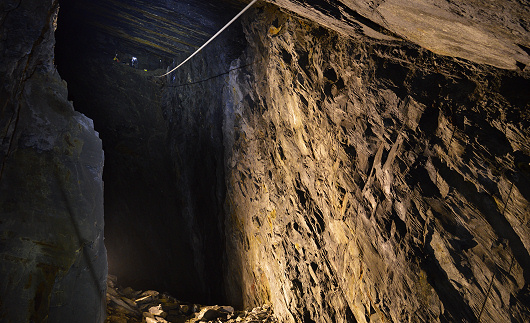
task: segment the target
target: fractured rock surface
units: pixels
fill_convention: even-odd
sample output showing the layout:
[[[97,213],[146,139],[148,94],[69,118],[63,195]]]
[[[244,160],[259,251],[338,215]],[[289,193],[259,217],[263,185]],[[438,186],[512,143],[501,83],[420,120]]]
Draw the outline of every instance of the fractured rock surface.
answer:
[[[530,226],[530,152],[528,7],[521,1],[494,2],[394,1],[294,1],[274,1],[326,27],[266,4],[246,13],[243,39],[236,24],[220,41],[169,78],[163,89],[144,70],[133,70],[112,61],[116,43],[103,36],[104,45],[82,53],[71,51],[71,72],[82,80],[76,85],[85,91],[82,101],[98,110],[98,122],[108,122],[108,147],[113,149],[119,179],[140,175],[133,183],[115,181],[116,248],[123,248],[114,262],[133,274],[142,262],[146,273],[178,270],[180,275],[143,275],[194,292],[200,297],[227,298],[232,305],[258,309],[240,314],[225,307],[206,307],[178,302],[169,296],[152,291],[140,293],[130,289],[109,289],[109,319],[120,321],[274,320],[271,308],[281,322],[461,322],[526,322],[530,314]],[[74,110],[53,63],[53,37],[59,2],[30,0],[0,2],[0,123],[1,137],[0,206],[0,321],[102,322],[105,304],[106,257],[103,236],[101,142],[89,119]],[[146,4],[143,11],[126,5],[126,1],[114,1],[100,12],[115,18],[126,8],[116,25],[101,28],[112,33],[125,26],[123,53],[129,55],[151,45],[146,39],[166,37],[151,29],[168,20],[153,18],[153,13],[166,7]],[[186,23],[173,33],[171,55],[200,43],[219,21],[202,23],[187,46],[178,38]],[[158,68],[163,50],[150,49],[139,60],[156,59],[141,67]],[[157,25],[142,33],[132,29],[138,22]],[[82,44],[90,39],[74,33]],[[129,257],[143,247],[140,258]],[[477,63],[512,69],[505,71]],[[179,261],[190,267],[177,267]]]
[[[270,300],[282,322],[369,322],[445,321],[490,322],[527,321],[529,316],[530,216],[530,150],[529,73],[510,72],[436,55],[414,45],[382,41],[356,40],[265,6],[255,10],[243,24],[249,45],[246,55],[232,67],[251,65],[231,73],[226,95],[224,135],[227,179],[226,230],[228,260],[227,285],[234,302],[250,306]]]
[[[107,269],[106,251],[103,241],[103,153],[100,140],[91,120],[75,110],[67,98],[66,82],[62,81],[53,64],[54,35],[58,6],[57,1],[26,1],[22,2],[1,2],[0,8],[0,168],[0,322],[103,322],[105,315],[105,296]]]
[[[530,8],[526,2],[517,0],[501,1],[478,0],[468,1],[454,0],[450,1],[440,0],[380,0],[376,1],[358,0],[339,1],[323,0],[306,0],[302,1],[280,0],[269,0],[272,2],[337,31],[345,35],[353,36],[362,34],[377,39],[406,39],[438,54],[463,58],[477,63],[486,64],[507,69],[517,69],[517,64],[530,65]]]

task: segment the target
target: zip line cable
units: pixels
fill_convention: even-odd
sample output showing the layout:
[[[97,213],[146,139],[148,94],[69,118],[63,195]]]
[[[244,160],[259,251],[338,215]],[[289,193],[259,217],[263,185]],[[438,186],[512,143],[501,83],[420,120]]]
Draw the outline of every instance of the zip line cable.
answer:
[[[192,82],[177,84],[179,85],[167,85],[167,87],[171,88],[180,87],[197,84],[216,78],[230,73],[230,72],[244,68],[252,65],[262,60],[260,59],[259,59],[255,61],[244,65],[233,68],[227,71],[207,78]]]
[[[180,64],[171,70],[162,75],[158,76],[159,77],[163,77],[171,73],[176,70],[189,60],[199,52],[213,40],[220,34],[238,18],[254,4],[258,0],[253,0],[241,11],[231,20],[222,28],[215,34],[205,43]]]

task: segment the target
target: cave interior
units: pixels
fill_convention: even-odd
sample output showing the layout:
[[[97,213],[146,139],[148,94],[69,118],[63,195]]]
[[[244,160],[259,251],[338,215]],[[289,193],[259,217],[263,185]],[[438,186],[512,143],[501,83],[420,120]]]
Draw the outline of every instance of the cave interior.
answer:
[[[0,4],[0,74],[0,129],[5,135],[0,143],[3,156],[0,175],[0,321],[26,322],[103,322],[108,314],[115,321],[138,320],[151,309],[133,300],[153,296],[148,290],[165,292],[184,303],[163,304],[193,321],[198,304],[224,304],[247,310],[260,307],[260,323],[271,319],[272,308],[279,322],[527,322],[530,312],[530,7],[522,1],[395,1],[267,0],[256,4],[179,70],[163,76],[197,49],[249,3],[241,0],[53,0],[13,0]],[[118,312],[133,303],[126,314]]]
[[[223,216],[222,203],[218,199],[218,173],[223,161],[217,142],[201,137],[192,126],[178,131],[179,138],[169,138],[170,112],[161,110],[172,102],[163,102],[162,90],[163,82],[158,77],[185,58],[204,42],[243,7],[236,1],[120,1],[79,1],[61,0],[56,34],[55,61],[59,72],[68,84],[69,96],[77,110],[94,120],[95,128],[100,134],[105,154],[104,181],[105,239],[108,255],[110,273],[117,276],[120,284],[138,289],[152,289],[166,291],[177,297],[194,302],[211,303],[223,303],[221,277],[224,242],[221,231]],[[218,53],[208,72],[228,70],[227,59],[241,52],[243,40],[242,29],[235,24],[225,32],[230,35],[216,40],[210,46],[226,53]],[[206,236],[207,244],[199,255],[192,247],[194,226],[186,218],[186,208],[197,214],[200,225],[198,234]],[[173,161],[169,146],[172,140],[181,141],[179,154],[193,154],[193,165],[187,170],[179,169],[179,164]],[[177,172],[188,171],[192,182],[186,192],[178,188]],[[192,88],[181,88],[182,95],[201,95]],[[197,80],[198,75],[188,75],[189,80]],[[194,199],[189,206],[187,198]],[[205,268],[201,272],[196,266]]]

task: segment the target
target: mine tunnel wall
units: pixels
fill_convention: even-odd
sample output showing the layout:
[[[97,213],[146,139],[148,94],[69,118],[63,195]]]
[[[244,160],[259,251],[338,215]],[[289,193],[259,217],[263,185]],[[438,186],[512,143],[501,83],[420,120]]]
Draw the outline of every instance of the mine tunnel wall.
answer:
[[[510,321],[524,321],[527,316],[530,234],[528,225],[530,206],[528,165],[530,153],[528,107],[528,76],[437,55],[410,43],[360,40],[350,38],[295,16],[290,16],[270,7],[261,7],[252,11],[242,23],[249,43],[247,52],[233,66],[252,65],[231,73],[225,92],[224,136],[227,194],[226,200],[227,288],[234,302],[248,307],[270,301],[283,322],[301,322]]]
[[[16,3],[3,2],[0,6],[0,132],[2,136],[0,143],[0,322],[103,322],[105,318],[106,298],[107,260],[103,237],[103,153],[100,140],[91,120],[75,110],[68,100],[66,85],[57,72],[53,62],[54,34],[58,9],[57,1],[25,1]]]
[[[113,60],[114,52],[88,46],[59,65],[60,76],[69,79],[69,90],[77,111],[92,115],[106,154],[105,178],[106,228],[110,267],[124,283],[141,284],[135,288],[175,289],[176,296],[204,302],[221,302],[245,308],[271,302],[281,322],[464,321],[524,321],[529,315],[530,232],[528,228],[530,172],[528,71],[507,71],[435,54],[405,41],[377,41],[366,38],[350,38],[267,4],[250,10],[243,22],[169,78],[154,79],[158,72],[135,69]],[[74,321],[82,316],[89,322],[103,320],[106,260],[102,234],[102,145],[88,118],[74,111],[52,60],[56,1],[38,5],[30,0],[3,16],[2,33],[29,16],[35,17],[17,44],[2,41],[1,129],[8,139],[2,141],[2,174],[0,178],[2,316],[15,321],[42,320],[49,315],[51,321]]]
[[[63,29],[58,29],[57,62],[59,71],[69,84],[69,94],[77,109],[95,120],[95,127],[100,132],[106,157],[103,178],[105,182],[105,240],[109,256],[109,271],[118,277],[120,284],[140,289],[154,289],[168,292],[180,299],[205,304],[224,303],[222,270],[225,243],[223,235],[224,215],[223,205],[225,192],[223,163],[222,104],[223,77],[213,77],[227,72],[231,60],[240,55],[244,37],[239,24],[234,26],[182,68],[166,77],[158,77],[177,62],[184,59],[182,55],[171,58],[146,53],[136,44],[120,40],[94,27],[77,4],[66,1],[61,12],[67,16],[58,20]],[[137,57],[138,65],[131,66],[132,56]],[[160,70],[159,64],[167,64]]]

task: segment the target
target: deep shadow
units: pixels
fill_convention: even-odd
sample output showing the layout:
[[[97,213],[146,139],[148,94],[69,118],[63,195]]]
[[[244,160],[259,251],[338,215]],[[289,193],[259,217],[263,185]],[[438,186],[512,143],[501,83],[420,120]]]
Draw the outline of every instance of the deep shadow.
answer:
[[[68,83],[69,97],[76,109],[94,120],[95,129],[99,132],[105,154],[104,182],[105,228],[105,243],[108,251],[109,273],[116,275],[120,285],[146,290],[151,289],[169,293],[180,299],[197,303],[224,303],[222,283],[222,258],[225,252],[220,223],[223,217],[222,200],[224,196],[218,192],[222,173],[218,173],[219,165],[223,165],[222,150],[213,151],[207,137],[200,134],[202,149],[193,151],[184,158],[186,165],[181,164],[182,160],[175,160],[180,152],[173,144],[193,137],[180,136],[172,127],[174,115],[163,112],[163,80],[151,76],[160,74],[166,66],[179,57],[177,53],[171,54],[119,37],[105,29],[115,22],[103,20],[98,10],[106,10],[106,6],[121,4],[127,8],[127,0],[114,2],[62,0],[56,35],[56,64],[61,75]],[[212,16],[223,22],[230,9],[219,15],[215,11],[217,7],[210,4],[201,4],[185,18],[204,24],[203,34],[222,22],[208,21]],[[144,15],[144,11],[154,10],[164,2],[146,2],[140,7],[136,1],[134,9],[129,8],[128,15]],[[138,32],[121,25],[127,36]],[[182,187],[182,178],[190,178],[190,186]],[[138,64],[132,64],[132,56],[138,58]],[[197,147],[195,140],[185,145]],[[201,243],[197,248],[197,236]],[[205,13],[198,17],[197,12]]]

